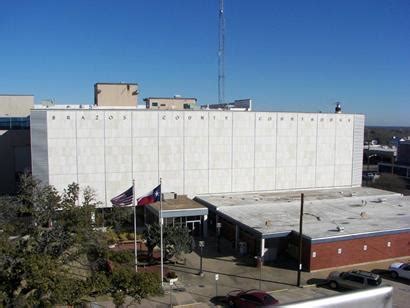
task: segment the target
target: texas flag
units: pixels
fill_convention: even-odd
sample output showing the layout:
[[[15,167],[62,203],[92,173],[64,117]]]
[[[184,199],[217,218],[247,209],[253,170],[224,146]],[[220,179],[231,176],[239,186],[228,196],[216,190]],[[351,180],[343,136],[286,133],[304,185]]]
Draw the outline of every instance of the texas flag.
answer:
[[[154,189],[143,196],[137,199],[137,205],[139,206],[143,206],[149,204],[156,203],[154,202],[160,201],[161,191],[161,184],[154,188]]]

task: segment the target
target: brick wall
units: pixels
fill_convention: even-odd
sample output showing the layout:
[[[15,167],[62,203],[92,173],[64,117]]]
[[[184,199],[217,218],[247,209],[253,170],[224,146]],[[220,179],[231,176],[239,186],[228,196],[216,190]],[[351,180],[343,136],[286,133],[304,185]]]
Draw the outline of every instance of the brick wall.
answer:
[[[374,261],[405,256],[410,256],[410,232],[406,233],[403,233],[363,238],[358,239],[337,241],[325,243],[312,244],[310,254],[310,262],[309,271],[327,268],[355,264]]]

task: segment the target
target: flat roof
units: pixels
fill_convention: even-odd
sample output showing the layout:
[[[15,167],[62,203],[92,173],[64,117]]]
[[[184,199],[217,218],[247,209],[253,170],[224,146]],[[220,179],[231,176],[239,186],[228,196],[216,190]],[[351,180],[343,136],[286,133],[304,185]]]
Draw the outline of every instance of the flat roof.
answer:
[[[284,113],[291,114],[307,114],[336,115],[334,116],[343,115],[363,115],[358,113],[355,114],[351,113],[339,113],[339,114],[328,112],[330,113],[308,112],[297,112],[289,111],[291,112],[281,111],[237,111],[233,110],[203,109],[191,109],[187,110],[183,109],[179,110],[172,110],[150,109],[152,108],[144,109],[137,109],[137,107],[123,106],[97,106],[92,104],[88,105],[84,104],[82,109],[79,107],[80,105],[58,104],[53,106],[48,107],[41,105],[36,104],[31,110],[34,111],[84,111],[127,111],[150,112],[222,112],[236,112],[259,113],[273,113],[284,114]],[[67,105],[71,107],[66,108]]]
[[[309,238],[314,242],[321,242],[339,240],[401,232],[410,230],[410,197],[395,193],[366,187],[352,188],[328,189],[304,191],[233,194],[207,195],[197,196],[195,199],[227,219],[238,224],[245,229],[264,238],[282,237],[299,230],[300,200],[300,193],[304,193],[303,235]]]
[[[165,218],[177,217],[196,216],[208,215],[208,208],[201,204],[191,199],[184,195],[180,195],[175,199],[164,199],[162,203],[162,216]],[[148,209],[157,215],[160,210],[160,202],[156,202],[156,203],[149,205]]]
[[[189,97],[148,97],[143,99],[145,102],[145,100],[156,99],[166,99],[183,100],[197,100],[197,98]]]

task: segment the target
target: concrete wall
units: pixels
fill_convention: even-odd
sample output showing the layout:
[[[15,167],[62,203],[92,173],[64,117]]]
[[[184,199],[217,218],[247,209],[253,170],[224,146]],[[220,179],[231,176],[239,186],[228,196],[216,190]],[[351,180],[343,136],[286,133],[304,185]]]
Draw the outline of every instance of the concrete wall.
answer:
[[[95,105],[100,106],[114,106],[133,107],[137,106],[138,102],[138,85],[136,84],[119,83],[119,84],[102,83],[98,83],[94,85]]]
[[[0,116],[22,117],[26,117],[30,115],[30,110],[34,105],[34,95],[0,95]]]
[[[217,193],[273,190],[283,190],[360,185],[361,176],[356,179],[355,167],[361,170],[361,165],[355,165],[355,158],[362,149],[354,147],[356,135],[363,134],[363,128],[355,128],[355,121],[363,121],[363,117],[346,114],[283,113],[263,112],[197,111],[113,110],[47,110],[33,110],[32,119],[33,174],[62,190],[71,182],[78,182],[82,187],[89,185],[95,189],[101,201],[110,205],[109,200],[129,187],[133,178],[136,182],[136,193],[141,194],[153,188],[162,176],[164,191],[174,191],[180,194],[194,195],[204,193]]]

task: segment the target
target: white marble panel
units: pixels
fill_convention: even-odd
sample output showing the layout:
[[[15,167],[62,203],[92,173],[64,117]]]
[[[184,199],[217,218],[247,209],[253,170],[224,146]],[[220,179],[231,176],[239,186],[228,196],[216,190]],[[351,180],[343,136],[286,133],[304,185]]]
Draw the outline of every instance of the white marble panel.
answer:
[[[56,139],[65,138],[76,138],[76,111],[55,110],[47,112],[47,130],[48,138],[51,139],[58,138]]]
[[[110,173],[115,172],[127,172],[132,173],[131,158],[131,138],[106,138],[105,143],[105,158],[106,172]]]
[[[275,168],[271,168],[267,167],[269,168],[255,168],[255,189],[256,191],[267,190],[275,190],[275,176],[276,170]]]
[[[104,112],[105,124],[105,138],[131,138],[131,111],[115,111],[109,110]]]
[[[276,139],[277,131],[277,113],[267,112],[258,112],[255,114],[256,124],[255,122],[256,129],[256,133],[254,134],[258,137],[275,137]]]
[[[232,170],[233,174],[232,181],[232,191],[237,192],[253,191],[254,189],[254,169],[252,168],[243,168],[241,169],[234,169]]]
[[[182,170],[161,170],[160,172],[160,176],[162,179],[162,191],[165,192],[175,192],[181,194],[183,193],[183,174]]]
[[[296,135],[294,136],[278,136],[277,139],[277,152],[276,150],[277,159],[276,164],[278,167],[283,166],[296,166],[297,150],[297,144]]]
[[[182,171],[183,167],[183,137],[160,137],[159,142],[159,170],[175,170]]]
[[[208,169],[208,136],[190,136],[188,137],[184,137],[184,170],[195,169]]]
[[[240,137],[254,137],[255,131],[255,115],[254,113],[246,112],[234,112],[233,115],[233,136]]]
[[[277,126],[278,133],[278,137],[281,136],[287,136],[292,137],[297,135],[298,118],[298,114],[296,113],[278,113]]]
[[[297,169],[297,177],[296,188],[310,188],[315,187],[315,177],[316,175],[315,166],[298,166]]]
[[[196,136],[201,137],[207,137],[208,135],[208,112],[200,111],[185,111],[184,114],[184,136],[187,137],[189,136],[192,137]]]
[[[151,171],[138,171],[133,174],[133,177],[135,181],[135,188],[136,198],[138,198],[144,195],[148,192],[152,190],[154,188],[159,185],[159,176],[158,171],[153,172]]]
[[[344,165],[336,165],[335,168],[335,178],[334,185],[337,186],[347,186],[351,185],[351,180],[352,174],[351,169],[352,171],[352,166],[351,164],[348,164]]]
[[[86,110],[82,111],[78,111],[76,116],[77,126],[77,138],[96,138],[100,139],[104,138],[104,112],[95,110]]]
[[[145,171],[156,171],[157,173],[158,167],[158,139],[154,137],[139,137],[133,139],[133,147],[132,151],[133,159],[133,168],[134,172]]]
[[[213,193],[230,192],[232,191],[231,182],[231,169],[210,169],[209,172],[209,193]]]
[[[339,136],[343,136],[351,138],[353,137],[353,128],[354,120],[353,115],[349,114],[348,115],[342,114],[337,114],[335,115],[336,135]]]
[[[233,136],[233,168],[254,168],[254,154],[255,140],[254,136]]]
[[[316,169],[316,187],[330,187],[334,186],[334,165],[329,165],[331,166],[317,166]]]
[[[49,167],[49,171],[50,175],[59,174],[77,174],[76,149],[76,139],[67,139],[63,138],[59,139],[54,138],[48,140],[48,151]]]
[[[344,136],[339,136],[336,141],[335,160],[335,164],[338,165],[342,165],[351,164],[352,162],[353,146],[353,142],[352,137]]]
[[[78,170],[78,174],[95,173],[105,173],[104,146],[104,139],[100,138],[80,138],[77,140]]]
[[[185,194],[192,195],[204,193],[208,193],[208,170],[185,170],[184,185],[184,192]]]
[[[276,189],[280,190],[283,189],[292,189],[296,187],[296,166],[292,167],[292,166],[288,167],[284,167],[278,166],[276,169]]]
[[[159,135],[161,136],[178,137],[182,137],[183,135],[183,123],[184,121],[183,116],[183,112],[181,111],[159,111]]]
[[[233,126],[232,117],[232,112],[222,111],[212,111],[210,112],[209,113],[209,135],[212,137],[223,137],[232,136],[232,130]]]
[[[209,169],[226,168],[231,168],[231,164],[232,156],[231,152],[232,148],[232,136],[222,136],[216,137],[210,137],[209,142]]]
[[[156,111],[148,111],[145,110],[141,111],[132,111],[132,124],[133,134],[132,132],[134,138],[139,137],[148,137],[157,138],[158,134],[158,123],[159,113]]]
[[[276,163],[276,135],[271,136],[267,136],[261,135],[263,136],[255,136],[255,167],[275,167]]]

